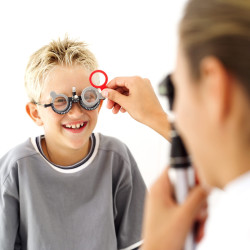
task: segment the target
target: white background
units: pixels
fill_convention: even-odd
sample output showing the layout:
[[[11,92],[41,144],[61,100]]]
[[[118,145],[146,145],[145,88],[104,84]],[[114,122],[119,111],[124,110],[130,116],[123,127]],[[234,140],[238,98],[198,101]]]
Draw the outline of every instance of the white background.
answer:
[[[87,42],[91,51],[95,54],[102,70],[106,71],[110,79],[117,76],[128,76],[137,75],[149,78],[156,92],[159,81],[174,68],[177,43],[177,25],[180,18],[186,1],[182,0],[169,1],[165,0],[146,1],[126,0],[100,0],[78,1],[74,0],[68,1],[63,0],[57,1],[49,0],[37,1],[19,0],[13,1],[1,1],[0,8],[0,17],[1,37],[0,42],[1,82],[0,87],[1,93],[0,100],[1,104],[0,141],[0,157],[11,148],[25,140],[29,137],[41,134],[42,130],[35,125],[25,112],[25,106],[27,99],[24,87],[24,71],[30,55],[42,46],[59,37],[63,38],[66,33],[71,37]],[[128,114],[113,115],[111,111],[107,110],[104,102],[95,131],[108,135],[114,136],[126,143],[131,150],[136,160],[147,185],[149,186],[167,164],[168,158],[169,143],[155,132],[130,118]],[[167,107],[167,101],[161,96],[160,101],[164,107]]]

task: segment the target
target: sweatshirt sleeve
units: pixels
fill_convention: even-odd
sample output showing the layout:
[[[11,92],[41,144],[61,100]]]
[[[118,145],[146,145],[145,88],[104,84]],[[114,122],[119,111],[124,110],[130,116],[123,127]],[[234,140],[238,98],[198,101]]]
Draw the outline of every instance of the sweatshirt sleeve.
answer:
[[[13,168],[7,176],[3,176],[2,171],[0,171],[1,176],[0,177],[1,182],[0,191],[0,234],[1,250],[8,250],[19,249],[18,245],[16,241],[17,237],[17,233],[19,225],[19,200],[18,183],[16,182],[17,174]],[[1,163],[0,168],[4,167]]]
[[[115,214],[115,224],[117,237],[118,249],[123,250],[129,250],[136,249],[142,245],[142,224],[143,216],[144,202],[146,190],[146,186],[141,175],[136,163],[130,152],[129,153],[129,164],[125,163],[126,167],[120,168],[120,174],[119,179],[117,183],[116,191],[114,196]]]

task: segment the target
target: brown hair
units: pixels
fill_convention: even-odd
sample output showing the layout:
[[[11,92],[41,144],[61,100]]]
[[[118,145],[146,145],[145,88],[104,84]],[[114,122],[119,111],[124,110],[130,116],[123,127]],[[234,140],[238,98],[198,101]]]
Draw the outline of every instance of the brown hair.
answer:
[[[181,45],[183,48],[190,66],[191,73],[194,78],[198,79],[200,75],[199,66],[202,59],[207,56],[214,56],[219,59],[226,69],[232,73],[243,85],[243,86],[250,96],[250,0],[190,0],[185,8],[184,15],[181,21],[179,30],[180,34]]]

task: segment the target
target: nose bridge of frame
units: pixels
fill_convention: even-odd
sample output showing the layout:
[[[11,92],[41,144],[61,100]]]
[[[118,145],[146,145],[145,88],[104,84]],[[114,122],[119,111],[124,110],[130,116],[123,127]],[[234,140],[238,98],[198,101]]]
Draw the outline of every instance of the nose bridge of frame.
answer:
[[[83,109],[82,105],[81,107],[79,100],[78,102],[72,102],[71,109],[70,107],[69,114],[73,114],[74,113],[75,115],[76,111],[78,113],[82,113]]]

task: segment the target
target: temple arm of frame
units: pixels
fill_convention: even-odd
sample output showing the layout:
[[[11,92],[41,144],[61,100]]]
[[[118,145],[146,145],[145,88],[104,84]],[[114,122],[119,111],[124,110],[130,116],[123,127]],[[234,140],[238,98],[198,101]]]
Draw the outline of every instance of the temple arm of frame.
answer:
[[[48,104],[44,104],[43,106],[46,108],[52,106],[52,103]]]
[[[48,104],[43,104],[35,102],[34,104],[42,106],[45,108],[52,106],[52,103]]]

